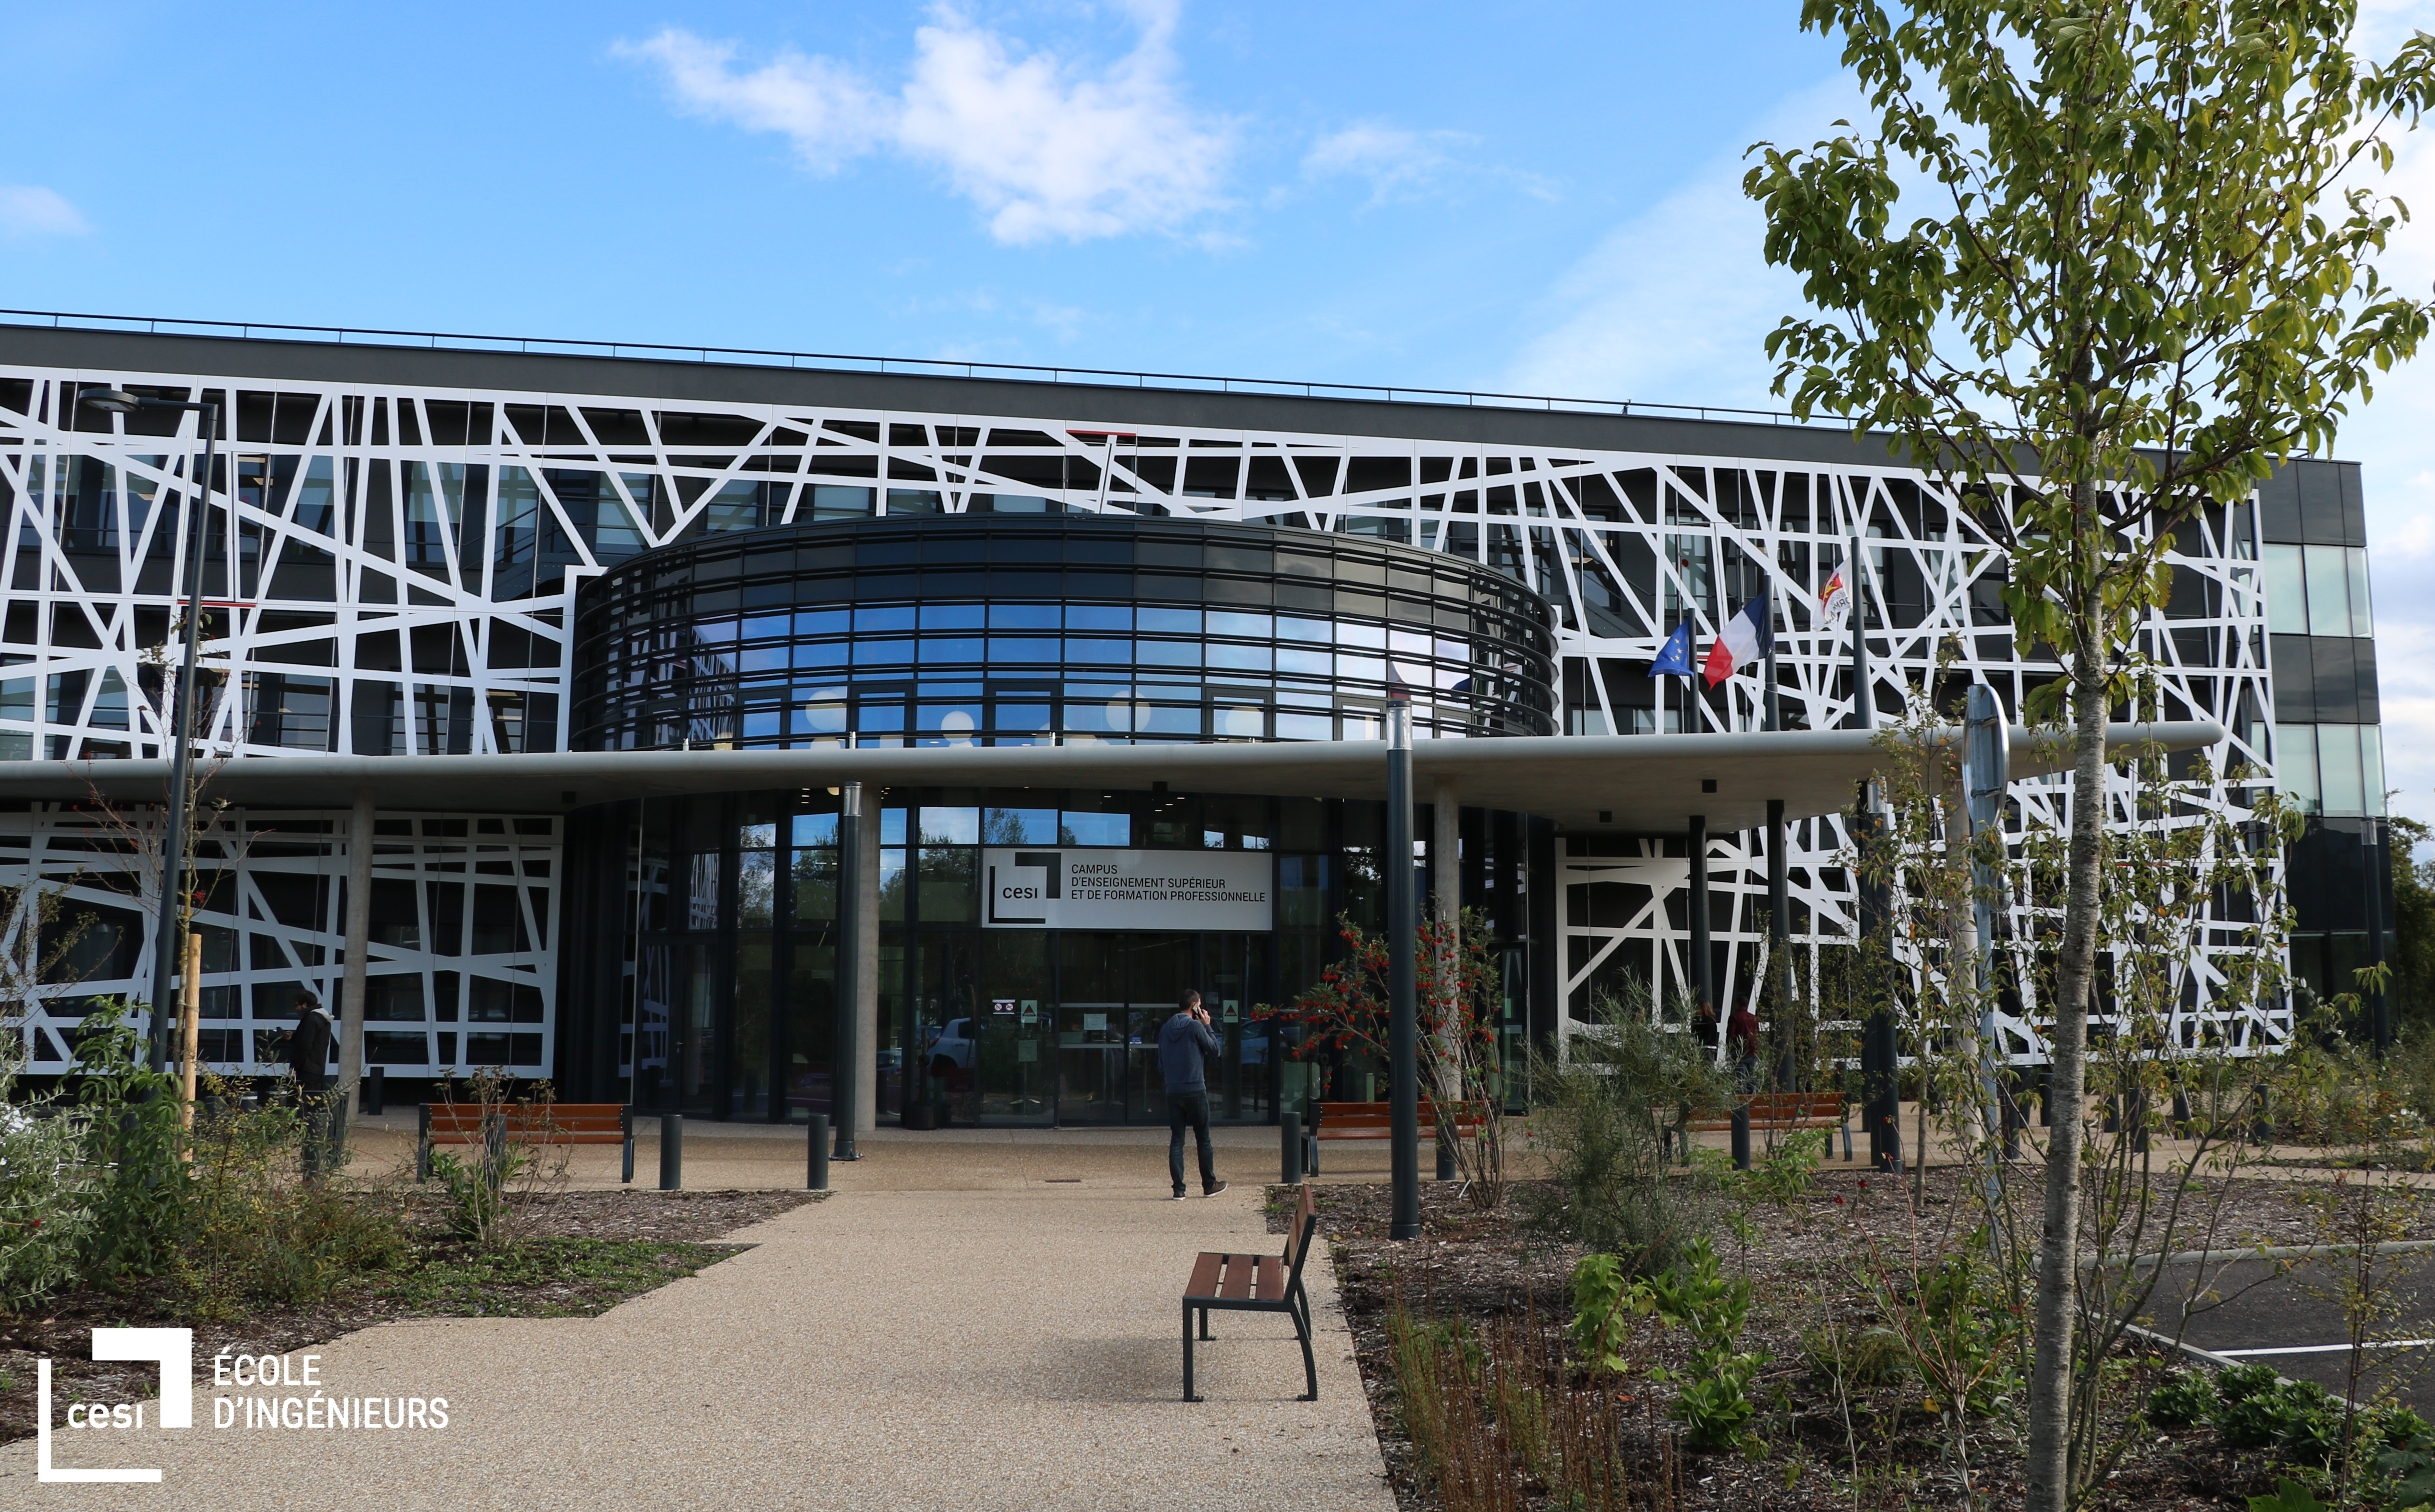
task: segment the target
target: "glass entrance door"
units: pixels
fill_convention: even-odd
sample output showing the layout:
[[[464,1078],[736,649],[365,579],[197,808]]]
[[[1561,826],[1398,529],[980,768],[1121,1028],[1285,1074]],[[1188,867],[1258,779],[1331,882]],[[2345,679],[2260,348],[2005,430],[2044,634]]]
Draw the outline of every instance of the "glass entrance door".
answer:
[[[1056,1110],[1055,1062],[1050,1046],[1055,1005],[1048,989],[1046,937],[1043,933],[1008,931],[984,934],[981,947],[979,1035],[976,1050],[978,1116],[993,1122],[1050,1122]]]
[[[1265,938],[1236,936],[1065,931],[1058,935],[1053,1047],[1038,1052],[1055,1057],[1057,1121],[1064,1125],[1101,1123],[1163,1124],[1166,1117],[1166,1090],[1157,1057],[1159,1035],[1187,988],[1202,991],[1222,1053],[1206,1073],[1213,1118],[1260,1118],[1268,1108],[1267,1037],[1249,1016],[1248,991],[1264,965]]]
[[[1179,995],[1196,983],[1198,937],[1193,935],[1139,935],[1116,936],[1125,960],[1131,1030],[1127,1040],[1125,1077],[1129,1122],[1162,1123],[1167,1117],[1165,1083],[1157,1059],[1160,1030],[1177,1010]]]
[[[1126,1121],[1124,1063],[1129,1028],[1119,934],[1068,931],[1058,936],[1059,998],[1056,1009],[1057,1121],[1066,1125]]]

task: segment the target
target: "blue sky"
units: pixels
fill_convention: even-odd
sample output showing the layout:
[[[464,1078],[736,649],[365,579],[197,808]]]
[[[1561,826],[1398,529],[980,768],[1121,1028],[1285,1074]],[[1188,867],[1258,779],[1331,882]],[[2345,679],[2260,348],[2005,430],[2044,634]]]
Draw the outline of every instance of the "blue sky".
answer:
[[[1770,406],[1761,337],[1798,292],[1760,259],[1758,220],[1736,193],[1743,148],[1760,137],[1807,142],[1859,106],[1826,43],[1798,33],[1796,4],[1226,5],[1062,0],[934,7],[838,2],[177,6],[90,1],[0,7],[13,66],[0,100],[0,306],[873,353]],[[2346,427],[2340,453],[2366,462],[2391,779],[2400,810],[2435,818],[2435,352]],[[2435,21],[2431,0],[2367,0],[2367,43],[2381,50]],[[2387,266],[2423,290],[2435,279],[2435,242],[2421,221]],[[2399,185],[2435,217],[2435,150],[2405,150]]]

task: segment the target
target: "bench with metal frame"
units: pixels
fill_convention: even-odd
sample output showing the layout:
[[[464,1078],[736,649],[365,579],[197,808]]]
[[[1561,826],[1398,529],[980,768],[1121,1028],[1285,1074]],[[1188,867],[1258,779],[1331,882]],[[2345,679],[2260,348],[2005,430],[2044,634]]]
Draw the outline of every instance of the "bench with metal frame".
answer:
[[[1305,1170],[1310,1175],[1320,1174],[1317,1141],[1379,1141],[1392,1138],[1391,1104],[1385,1101],[1361,1102],[1321,1102],[1311,1105],[1317,1117],[1305,1132],[1306,1150]],[[1458,1134],[1476,1134],[1487,1117],[1481,1104],[1468,1102],[1456,1105],[1454,1122]],[[1438,1116],[1433,1103],[1424,1098],[1418,1108],[1418,1131],[1425,1142],[1435,1141]]]
[[[1814,1129],[1841,1130],[1845,1160],[1852,1159],[1851,1106],[1840,1091],[1829,1092],[1760,1092],[1750,1095],[1746,1102],[1752,1129],[1761,1131]],[[1729,1131],[1735,1125],[1730,1113],[1695,1118],[1684,1126],[1689,1131]],[[1688,1159],[1686,1141],[1684,1160]]]
[[[1304,1267],[1316,1231],[1317,1216],[1311,1186],[1304,1184],[1281,1256],[1200,1253],[1182,1299],[1183,1339],[1183,1400],[1190,1402],[1204,1400],[1195,1394],[1195,1321],[1197,1313],[1200,1340],[1210,1340],[1209,1314],[1212,1310],[1286,1314],[1293,1322],[1304,1360],[1307,1392],[1298,1400],[1315,1402],[1318,1393],[1310,1305],[1303,1281]]]
[[[1746,1102],[1753,1129],[1840,1128],[1848,1122],[1848,1106],[1842,1094],[1839,1092],[1761,1092],[1749,1095]],[[1731,1112],[1694,1119],[1687,1126],[1695,1131],[1716,1131],[1733,1127]]]
[[[429,1179],[433,1148],[440,1144],[486,1144],[492,1139],[491,1123],[496,1119],[502,1141],[524,1143],[615,1144],[623,1145],[623,1181],[633,1181],[636,1142],[630,1108],[625,1105],[560,1103],[502,1105],[475,1103],[424,1103],[419,1109],[417,1179]]]

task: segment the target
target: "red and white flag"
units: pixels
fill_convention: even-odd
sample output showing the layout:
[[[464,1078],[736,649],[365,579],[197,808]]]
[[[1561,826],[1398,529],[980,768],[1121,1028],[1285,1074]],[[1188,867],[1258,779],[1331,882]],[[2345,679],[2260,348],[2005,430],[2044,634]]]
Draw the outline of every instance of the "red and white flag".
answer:
[[[1839,568],[1825,585],[1820,595],[1822,622],[1830,623],[1839,619],[1850,607],[1851,593],[1842,570]]]

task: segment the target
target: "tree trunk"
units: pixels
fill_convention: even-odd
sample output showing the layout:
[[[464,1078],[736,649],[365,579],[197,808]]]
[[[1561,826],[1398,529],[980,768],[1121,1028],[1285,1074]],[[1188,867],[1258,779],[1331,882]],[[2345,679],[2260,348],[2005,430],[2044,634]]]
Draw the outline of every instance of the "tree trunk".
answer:
[[[2070,1432],[2080,1189],[2084,1098],[2086,1023],[2094,975],[2105,773],[2106,665],[2096,592],[2085,589],[2072,608],[2074,744],[2073,809],[2068,858],[2068,889],[2050,1043],[2049,1105],[2052,1113],[2037,1275],[2035,1352],[2030,1382],[2026,1504],[2029,1512],[2065,1512],[2071,1502]]]

